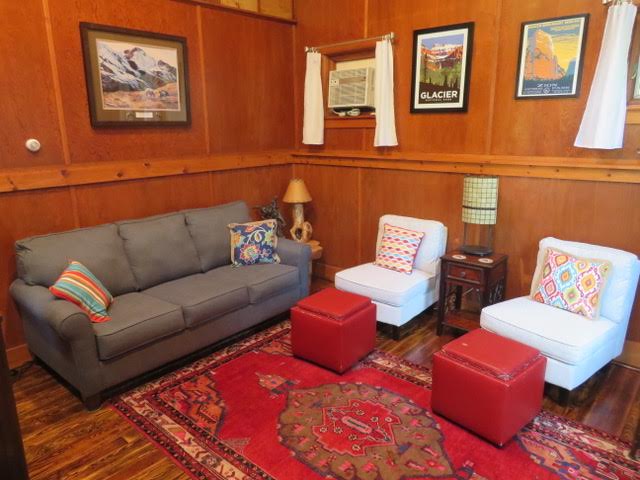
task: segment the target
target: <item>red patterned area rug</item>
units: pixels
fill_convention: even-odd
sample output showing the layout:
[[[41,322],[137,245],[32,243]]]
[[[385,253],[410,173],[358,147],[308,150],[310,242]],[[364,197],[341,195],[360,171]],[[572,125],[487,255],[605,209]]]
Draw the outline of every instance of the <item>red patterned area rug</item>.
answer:
[[[432,478],[464,480],[501,479],[640,479],[640,464],[629,459],[629,445],[583,425],[543,412],[501,450],[430,411],[431,379],[429,370],[388,354],[375,352],[353,369],[341,376],[291,356],[288,323],[283,323],[113,400],[113,407],[141,431],[195,479],[280,479],[403,480]]]

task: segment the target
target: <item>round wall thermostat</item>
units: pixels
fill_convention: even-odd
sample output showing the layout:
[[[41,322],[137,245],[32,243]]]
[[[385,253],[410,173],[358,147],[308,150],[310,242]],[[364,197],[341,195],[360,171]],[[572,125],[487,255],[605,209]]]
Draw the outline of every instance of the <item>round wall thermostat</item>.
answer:
[[[41,148],[41,144],[37,139],[31,138],[25,142],[25,146],[29,151],[34,153],[39,151]]]

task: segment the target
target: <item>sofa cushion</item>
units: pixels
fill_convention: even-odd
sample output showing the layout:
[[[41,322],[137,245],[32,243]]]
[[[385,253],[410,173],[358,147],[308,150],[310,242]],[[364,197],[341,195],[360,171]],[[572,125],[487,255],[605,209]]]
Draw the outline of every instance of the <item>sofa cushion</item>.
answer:
[[[249,302],[252,304],[260,303],[265,300],[286,290],[299,287],[299,273],[297,268],[292,266],[280,264],[258,264],[254,265],[239,267],[227,266],[218,268],[207,273],[208,276],[233,279],[247,286],[249,297]]]
[[[231,223],[244,223],[250,221],[249,211],[245,202],[239,201],[209,208],[190,210],[184,212],[187,226],[195,245],[203,271],[208,271],[216,267],[230,264],[230,236],[227,225]]]
[[[118,234],[118,227],[113,223],[99,226],[27,238],[16,242],[17,268],[19,277],[28,284],[51,287],[72,260],[79,261],[89,269],[104,285],[115,296],[137,290],[137,286],[123,246],[122,240]]]
[[[368,263],[337,272],[335,279],[335,285],[339,289],[365,296],[379,302],[393,306],[402,306],[418,295],[425,295],[429,289],[435,288],[436,276],[428,274],[415,268],[411,274],[407,274],[393,271],[377,266],[372,263]]]
[[[185,324],[182,314],[181,307],[141,293],[135,292],[120,296],[115,298],[108,311],[112,321],[92,324],[95,332],[99,355],[102,360],[107,360],[185,329]]]
[[[249,297],[247,289],[244,283],[235,278],[213,273],[219,269],[215,269],[207,274],[197,274],[161,284],[144,291],[144,294],[181,306],[185,320],[186,326],[191,327],[212,320],[227,313],[249,305]]]
[[[145,289],[161,283],[179,278],[202,271],[200,263],[195,247],[185,223],[185,218],[182,213],[178,213],[133,221],[118,222],[119,232],[124,241],[124,247],[132,269],[140,289]]]
[[[481,326],[490,331],[523,343],[539,350],[546,356],[571,365],[575,365],[581,363],[616,336],[619,326],[601,315],[597,320],[589,320],[579,315],[534,301],[527,297],[520,297],[483,308],[481,315]]]

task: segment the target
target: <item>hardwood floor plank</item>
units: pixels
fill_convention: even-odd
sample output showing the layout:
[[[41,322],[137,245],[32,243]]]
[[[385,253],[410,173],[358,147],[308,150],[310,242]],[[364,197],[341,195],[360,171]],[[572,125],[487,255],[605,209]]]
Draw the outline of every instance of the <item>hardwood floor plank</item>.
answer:
[[[612,366],[595,398],[594,403],[584,416],[583,421],[596,428],[603,429],[617,436],[623,436],[626,420],[633,407],[633,403],[638,397],[640,390],[640,375],[632,370],[618,366]]]

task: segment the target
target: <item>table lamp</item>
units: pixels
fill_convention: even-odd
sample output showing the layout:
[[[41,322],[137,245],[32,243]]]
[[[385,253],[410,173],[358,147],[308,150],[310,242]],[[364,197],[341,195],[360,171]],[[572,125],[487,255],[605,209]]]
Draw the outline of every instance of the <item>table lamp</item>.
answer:
[[[468,254],[484,256],[493,253],[493,235],[497,217],[498,191],[499,178],[494,176],[482,176],[466,175],[464,178],[462,208],[462,220],[464,224],[464,236],[461,250]],[[479,225],[477,244],[470,244],[469,237],[469,225]]]
[[[290,180],[287,190],[283,198],[283,202],[293,204],[293,225],[290,231],[293,240],[306,243],[311,239],[312,227],[310,223],[304,220],[304,211],[303,204],[312,200],[304,182],[301,178],[295,178]]]

